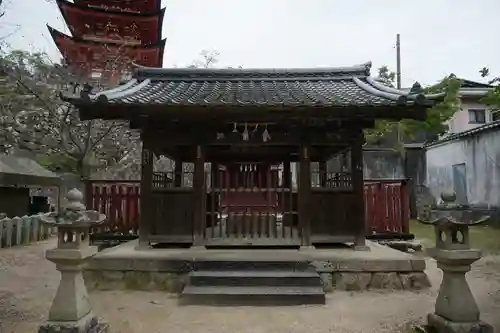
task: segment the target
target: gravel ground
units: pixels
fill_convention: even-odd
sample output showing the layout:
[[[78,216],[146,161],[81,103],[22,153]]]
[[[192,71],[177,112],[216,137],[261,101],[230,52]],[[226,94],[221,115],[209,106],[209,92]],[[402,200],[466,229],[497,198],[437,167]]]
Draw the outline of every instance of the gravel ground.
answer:
[[[192,306],[178,307],[174,296],[158,292],[97,292],[90,295],[95,312],[109,322],[113,333],[166,332],[178,333],[197,332],[237,333],[244,332],[260,333],[331,332],[408,332],[408,324],[423,322],[427,312],[432,311],[442,272],[437,269],[434,261],[428,259],[428,273],[433,285],[432,289],[420,293],[406,292],[381,293],[377,292],[335,292],[327,297],[327,306],[280,307],[206,307]],[[55,239],[34,245],[9,249],[0,249],[0,333],[33,333],[45,319],[60,276],[53,264],[44,259],[44,251],[55,246]],[[482,313],[483,320],[495,326],[497,331],[500,327],[500,256],[489,256],[484,258],[474,266],[474,271],[467,276]]]

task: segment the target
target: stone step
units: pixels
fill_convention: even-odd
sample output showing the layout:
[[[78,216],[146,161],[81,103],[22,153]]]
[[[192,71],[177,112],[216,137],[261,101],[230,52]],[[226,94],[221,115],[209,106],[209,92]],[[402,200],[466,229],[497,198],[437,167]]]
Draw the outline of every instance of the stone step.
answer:
[[[320,304],[325,304],[325,294],[322,287],[304,286],[244,286],[197,286],[187,285],[182,292],[180,298],[181,305],[212,305],[235,306],[256,306],[289,305]]]
[[[244,287],[259,286],[264,286],[287,287],[297,286],[322,287],[322,282],[320,277],[316,272],[300,271],[194,271],[189,274],[189,284],[193,286],[240,286]]]
[[[307,271],[316,272],[316,270],[308,261],[264,260],[260,258],[255,258],[255,260],[198,260],[192,264],[195,271],[271,271]]]

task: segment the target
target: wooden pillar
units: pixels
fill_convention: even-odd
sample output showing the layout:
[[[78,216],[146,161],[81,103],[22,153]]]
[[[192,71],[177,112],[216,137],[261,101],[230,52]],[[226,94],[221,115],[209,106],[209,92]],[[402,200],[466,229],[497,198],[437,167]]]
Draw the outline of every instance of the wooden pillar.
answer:
[[[140,190],[141,194],[140,199],[140,211],[141,209],[139,228],[139,248],[145,248],[149,247],[149,237],[151,233],[151,225],[153,222],[150,212],[151,212],[151,197],[153,174],[153,162],[154,164],[153,152],[145,146],[147,144],[143,143],[141,158],[141,173]]]
[[[211,165],[211,178],[210,183],[212,188],[218,188],[221,186],[220,181],[220,170],[219,172],[220,164],[217,162],[212,162]]]
[[[206,204],[205,174],[204,165],[205,161],[204,156],[204,148],[199,144],[196,148],[196,153],[194,165],[193,190],[194,213],[193,238],[193,247],[203,246],[206,216]]]
[[[182,187],[183,181],[183,162],[180,160],[176,160],[175,162],[174,181],[174,187],[179,188],[177,187]]]
[[[290,161],[284,161],[283,164],[283,187],[286,188],[292,188],[292,182],[291,165]]]
[[[319,179],[320,187],[324,188],[325,186],[326,188],[327,178],[327,165],[326,161],[320,161],[319,164]]]
[[[281,193],[282,197],[280,203],[283,207],[282,206],[283,214],[283,227],[287,226],[293,228],[294,224],[293,222],[296,217],[291,213],[294,211],[293,202],[293,191],[292,184],[291,165],[290,161],[286,160],[283,163],[282,186],[283,189],[289,190],[289,192],[285,191]]]
[[[358,129],[356,136],[356,139],[352,145],[351,150],[351,164],[353,197],[352,206],[352,223],[354,223],[356,227],[355,242],[355,249],[360,250],[367,250],[365,236],[365,207],[364,186],[363,163],[363,151],[362,147],[364,142],[364,138],[362,129]]]
[[[310,205],[311,183],[311,171],[310,150],[309,146],[305,145],[300,148],[299,176],[298,189],[298,210],[299,224],[301,231],[301,247],[309,247],[312,245],[310,232],[311,228],[310,223]]]

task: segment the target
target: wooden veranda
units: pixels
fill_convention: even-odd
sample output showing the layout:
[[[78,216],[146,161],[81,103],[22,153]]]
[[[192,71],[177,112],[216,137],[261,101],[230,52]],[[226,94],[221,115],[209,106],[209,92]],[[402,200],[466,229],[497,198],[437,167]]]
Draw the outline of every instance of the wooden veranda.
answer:
[[[188,243],[194,246],[252,246],[256,245],[279,246],[309,246],[320,243],[352,243],[362,247],[365,243],[365,213],[362,147],[364,143],[363,129],[373,127],[376,119],[424,119],[426,108],[434,104],[422,94],[417,85],[408,93],[385,87],[369,77],[370,64],[345,68],[281,70],[221,69],[167,69],[137,68],[130,82],[118,88],[94,94],[85,91],[79,96],[63,96],[79,108],[81,119],[127,119],[132,129],[140,130],[143,143],[139,238],[140,246],[146,246],[152,243]],[[154,157],[164,154],[175,161],[175,172],[161,172],[153,169]],[[330,158],[342,154],[344,162],[339,170],[327,170],[326,163]],[[193,163],[192,175],[186,175],[182,168],[183,163]],[[317,178],[311,171],[311,163],[318,163]]]

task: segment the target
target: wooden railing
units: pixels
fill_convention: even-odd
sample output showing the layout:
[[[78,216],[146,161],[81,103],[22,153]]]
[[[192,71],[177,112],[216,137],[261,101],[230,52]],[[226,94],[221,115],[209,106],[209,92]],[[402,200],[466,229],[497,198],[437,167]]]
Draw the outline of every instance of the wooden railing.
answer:
[[[107,220],[104,228],[98,231],[112,231],[124,234],[137,234],[140,217],[140,187],[138,181],[92,181],[87,184],[86,200],[88,209],[95,209],[107,215]],[[369,236],[374,233],[409,233],[409,190],[406,180],[365,180],[365,198],[366,232]],[[345,203],[350,190],[348,176],[342,181],[336,180],[326,184],[333,184],[332,188],[334,192],[342,192],[345,196],[336,201],[335,205],[324,202],[332,211],[339,212],[346,211]],[[277,195],[277,201],[276,211],[288,210],[293,213],[295,209],[290,207],[289,195],[292,201],[292,207],[296,207],[296,191],[284,189],[283,191],[276,189],[271,192]],[[164,190],[157,188],[152,191],[157,194],[154,198],[157,207],[166,205],[174,209],[175,203],[160,198]],[[214,201],[214,206],[220,199],[224,203],[228,198],[222,198],[224,194],[229,195],[236,193],[237,189],[229,189],[229,194],[223,189],[214,187],[213,195],[220,193],[220,198]],[[207,213],[212,214],[211,202],[209,198],[212,194],[211,189],[207,188]],[[181,197],[189,197],[191,188],[178,189],[173,188],[165,190],[174,191],[179,190],[187,193]],[[209,226],[213,218],[218,214],[214,210],[214,216],[207,216]],[[166,211],[159,209],[155,214],[162,216]],[[321,187],[313,187],[313,191],[323,191]],[[265,187],[262,191],[266,193]]]

